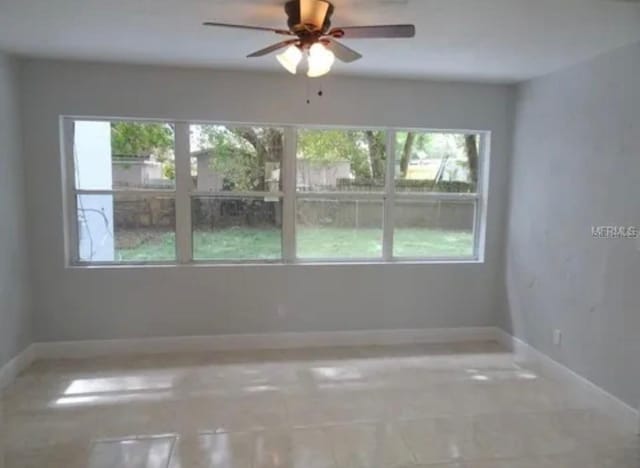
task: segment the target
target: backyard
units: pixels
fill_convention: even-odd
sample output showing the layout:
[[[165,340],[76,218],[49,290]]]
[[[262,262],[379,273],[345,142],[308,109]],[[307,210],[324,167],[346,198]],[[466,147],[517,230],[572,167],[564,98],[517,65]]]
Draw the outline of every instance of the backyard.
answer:
[[[259,228],[244,228],[236,227],[223,229],[214,232],[208,231],[195,231],[193,241],[194,259],[199,260],[258,260],[281,259],[281,233],[279,229]],[[362,258],[381,257],[382,233],[381,229],[316,228],[297,227],[297,254],[299,258]],[[473,235],[467,231],[448,231],[419,228],[396,229],[394,237],[394,256],[399,257],[436,257],[467,258],[473,256]],[[117,231],[116,236],[116,259],[120,261],[159,261],[175,259],[175,235],[171,232],[157,232],[138,237],[138,242],[130,240],[135,237],[135,233],[130,231]]]

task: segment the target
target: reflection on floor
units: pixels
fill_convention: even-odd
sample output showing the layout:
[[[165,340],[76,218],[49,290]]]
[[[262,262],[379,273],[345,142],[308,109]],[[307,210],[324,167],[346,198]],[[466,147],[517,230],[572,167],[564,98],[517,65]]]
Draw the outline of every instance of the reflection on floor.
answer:
[[[144,467],[182,468],[203,467],[238,468],[285,467],[314,468],[383,468],[421,466],[436,468],[640,468],[637,437],[594,409],[592,403],[559,383],[515,363],[513,355],[491,342],[457,344],[165,355],[148,357],[36,362],[3,395],[5,468]]]

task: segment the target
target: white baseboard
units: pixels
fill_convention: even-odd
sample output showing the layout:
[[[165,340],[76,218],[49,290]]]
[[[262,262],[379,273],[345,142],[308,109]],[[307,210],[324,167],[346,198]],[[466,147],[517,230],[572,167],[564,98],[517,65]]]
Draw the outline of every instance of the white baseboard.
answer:
[[[496,327],[496,340],[515,353],[516,360],[549,377],[562,383],[585,397],[600,411],[612,417],[630,431],[640,432],[640,414],[638,410],[628,405],[581,375],[546,355],[522,340],[512,336]]]
[[[225,351],[252,349],[280,349],[322,347],[405,344],[416,343],[436,343],[496,340],[496,327],[462,327],[460,328],[432,329],[377,330],[294,333],[250,334],[172,337],[58,342],[45,342],[35,344],[35,352],[38,359],[78,358],[135,354],[152,354],[178,352]]]
[[[33,363],[36,357],[35,346],[31,344],[21,352],[0,368],[0,391],[1,391],[14,381],[19,374]]]

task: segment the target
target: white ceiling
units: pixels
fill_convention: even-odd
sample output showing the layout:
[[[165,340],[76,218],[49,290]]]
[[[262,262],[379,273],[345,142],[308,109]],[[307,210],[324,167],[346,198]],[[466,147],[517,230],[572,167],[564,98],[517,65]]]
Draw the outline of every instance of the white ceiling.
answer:
[[[352,64],[337,64],[335,73],[508,82],[518,81],[553,71],[631,42],[640,41],[640,1],[634,0],[335,0],[336,11],[333,20],[334,26],[399,23],[416,23],[417,38],[406,40],[364,39],[343,41],[363,53],[364,59]],[[272,33],[206,28],[200,25],[205,20],[283,27],[286,21],[282,6],[285,0],[0,0],[0,50],[28,56],[237,69],[280,69],[273,56],[254,59],[243,58],[249,53],[281,39]]]

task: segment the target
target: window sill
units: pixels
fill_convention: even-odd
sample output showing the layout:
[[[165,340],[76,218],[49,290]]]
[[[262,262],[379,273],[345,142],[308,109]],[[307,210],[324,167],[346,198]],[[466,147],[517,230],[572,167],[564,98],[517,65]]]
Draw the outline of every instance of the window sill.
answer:
[[[357,266],[399,266],[428,265],[457,265],[484,264],[485,260],[470,258],[468,259],[433,259],[429,260],[409,259],[397,259],[390,261],[374,260],[370,261],[364,260],[300,260],[293,262],[284,262],[280,261],[266,262],[249,261],[223,262],[196,261],[184,264],[170,263],[128,263],[96,264],[68,264],[65,269],[74,270],[102,270],[143,269],[156,269],[195,268],[199,269],[208,268],[251,267],[311,267],[320,266],[324,267]]]

